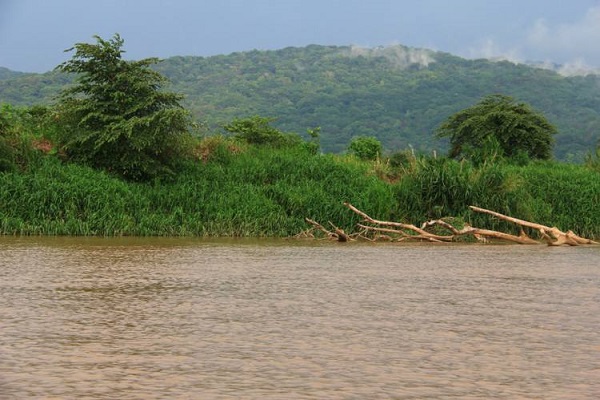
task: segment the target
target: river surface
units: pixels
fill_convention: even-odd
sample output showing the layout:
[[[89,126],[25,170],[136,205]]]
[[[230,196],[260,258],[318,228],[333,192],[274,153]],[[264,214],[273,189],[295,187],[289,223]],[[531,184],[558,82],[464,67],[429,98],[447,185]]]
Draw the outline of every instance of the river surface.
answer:
[[[505,245],[468,245],[340,244],[315,241],[167,239],[35,238],[0,237],[0,399],[467,399],[600,399],[600,246],[560,247]]]

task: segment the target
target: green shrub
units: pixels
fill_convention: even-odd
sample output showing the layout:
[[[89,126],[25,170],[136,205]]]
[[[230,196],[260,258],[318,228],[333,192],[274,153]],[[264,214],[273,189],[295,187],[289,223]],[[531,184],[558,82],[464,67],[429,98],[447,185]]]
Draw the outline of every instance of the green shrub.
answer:
[[[382,152],[382,147],[381,143],[377,138],[369,136],[360,136],[352,139],[349,145],[348,149],[349,153],[354,155],[362,160],[375,160],[381,156]]]
[[[248,118],[235,119],[230,123],[224,126],[225,131],[234,134],[234,137],[248,144],[255,145],[265,145],[275,147],[281,147],[298,145],[302,142],[302,138],[298,135],[285,133],[269,125],[276,119],[256,115]]]

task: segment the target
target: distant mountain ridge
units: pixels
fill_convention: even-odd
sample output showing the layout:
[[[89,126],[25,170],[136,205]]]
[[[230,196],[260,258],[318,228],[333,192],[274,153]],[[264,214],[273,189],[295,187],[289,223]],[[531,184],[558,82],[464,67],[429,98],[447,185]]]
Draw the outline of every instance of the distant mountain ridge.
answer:
[[[14,71],[7,68],[3,67],[0,66],[0,80],[9,79],[19,77],[26,74],[27,73],[22,72]]]
[[[468,60],[446,53],[405,47],[400,45],[371,48],[311,45],[304,47],[291,47],[278,50],[241,52],[209,57],[171,57],[157,65],[156,69],[168,77],[173,84],[169,89],[186,95],[185,106],[213,132],[233,118],[257,115],[277,117],[275,125],[283,130],[303,133],[307,128],[322,127],[321,143],[324,151],[342,152],[353,136],[365,135],[378,137],[389,151],[411,147],[419,151],[444,150],[447,145],[433,136],[434,129],[450,115],[479,101],[484,95],[502,93],[531,104],[559,128],[554,154],[561,159],[580,159],[593,148],[600,137],[600,77],[596,75],[566,77],[550,70],[506,61]],[[73,78],[51,72],[44,74],[21,74],[0,68],[0,101],[20,105],[48,102]]]

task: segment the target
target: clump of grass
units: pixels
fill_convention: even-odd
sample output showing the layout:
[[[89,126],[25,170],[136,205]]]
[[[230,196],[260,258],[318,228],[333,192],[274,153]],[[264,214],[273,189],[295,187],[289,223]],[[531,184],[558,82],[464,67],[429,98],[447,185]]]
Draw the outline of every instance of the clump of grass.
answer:
[[[398,220],[415,222],[451,216],[462,218],[475,226],[514,232],[518,228],[507,223],[469,212],[468,205],[474,205],[493,210],[516,217],[548,225],[557,225],[563,229],[575,229],[579,234],[598,237],[600,230],[600,176],[582,166],[548,162],[533,162],[523,166],[504,164],[485,164],[477,168],[467,162],[444,159],[420,158],[417,163],[405,169],[394,186],[397,205],[395,215]]]
[[[210,161],[222,161],[234,155],[239,154],[246,150],[247,146],[244,146],[243,143],[237,142],[221,135],[216,135],[212,136],[209,136],[197,142],[197,143],[194,147],[193,153],[195,158],[206,164]]]
[[[600,237],[600,174],[585,167],[548,162],[532,162],[524,166],[501,164],[485,164],[476,168],[470,162],[428,157],[414,157],[394,171],[394,181],[380,176],[377,163],[344,156],[315,154],[305,146],[271,148],[248,145],[241,150],[228,138],[213,138],[202,145],[209,156],[187,165],[173,180],[144,183],[125,182],[106,173],[73,164],[65,164],[53,155],[46,156],[26,170],[17,170],[0,173],[0,233],[21,235],[252,236],[290,236],[306,229],[305,217],[325,223],[330,221],[349,232],[354,230],[359,217],[345,208],[343,202],[348,201],[375,218],[418,224],[429,219],[452,217],[475,226],[511,232],[515,227],[469,211],[468,206],[475,205],[547,225],[556,225],[563,230],[572,229],[582,236]]]
[[[573,229],[580,235],[585,236],[598,237],[600,230],[600,174],[583,166],[570,164],[546,162],[537,162],[529,165],[520,171],[527,182],[531,197],[530,210],[541,224],[554,225],[564,230]]]

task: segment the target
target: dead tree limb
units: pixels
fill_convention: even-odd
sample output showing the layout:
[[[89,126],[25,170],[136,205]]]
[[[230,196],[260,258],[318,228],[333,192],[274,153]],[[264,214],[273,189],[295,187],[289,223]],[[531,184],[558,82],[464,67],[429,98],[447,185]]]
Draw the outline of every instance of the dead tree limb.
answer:
[[[539,244],[539,242],[535,240],[530,238],[526,235],[520,235],[518,236],[502,232],[478,228],[470,227],[460,231],[461,235],[469,234],[474,236],[478,235],[487,238],[493,238],[512,242],[522,244]]]
[[[394,229],[390,228],[383,228],[370,226],[358,223],[357,226],[364,229],[365,230],[378,232],[382,232],[396,234],[405,237],[409,236],[407,233],[401,230]]]
[[[319,223],[309,218],[305,218],[305,221],[312,225],[316,229],[321,231],[330,239],[336,240],[340,242],[346,242],[354,240],[340,228],[336,226],[330,222],[329,223],[334,229],[334,231],[330,231],[323,226]]]
[[[428,232],[416,226],[415,225],[389,221],[383,221],[374,219],[362,211],[358,209],[348,202],[344,202],[344,205],[357,214],[362,217],[364,221],[377,225],[389,226],[412,231],[419,235],[423,238],[435,239],[437,241],[452,241],[453,236],[446,236],[436,235]]]
[[[308,229],[307,229],[295,235],[294,236],[295,239],[308,238],[312,238],[314,239],[313,231],[315,228],[313,227]]]
[[[401,236],[401,239],[398,241],[411,240],[423,240],[433,242],[442,242],[446,240],[440,240],[429,236],[417,235],[410,235],[405,232],[401,230],[394,229],[369,226],[361,224],[358,224],[358,226],[364,229],[376,232],[395,234]]]
[[[337,240],[340,242],[347,242],[353,240],[353,239],[340,228],[336,226],[330,221],[329,220],[329,224],[334,228],[335,235],[337,235]]]
[[[421,229],[429,228],[435,226],[440,226],[448,230],[454,234],[455,235],[461,234],[460,233],[460,231],[455,227],[449,223],[440,219],[436,220],[434,220],[428,221],[422,224]]]
[[[551,227],[512,217],[507,216],[503,214],[474,206],[468,207],[475,212],[484,213],[505,221],[513,223],[523,227],[528,227],[537,230],[549,245],[558,245],[567,244],[573,246],[583,244],[597,244],[599,243],[589,239],[580,237],[571,231],[563,232],[556,227]]]
[[[313,227],[321,231],[330,239],[338,239],[337,235],[335,233],[328,230],[320,224],[312,219],[306,218],[305,217],[305,221],[312,225],[313,225]]]
[[[396,241],[420,240],[432,242],[451,242],[462,236],[471,235],[480,241],[487,242],[490,238],[522,244],[539,244],[540,242],[531,238],[524,232],[523,227],[530,228],[538,231],[543,239],[548,245],[557,246],[566,244],[573,246],[584,244],[598,244],[598,242],[578,236],[571,231],[563,232],[555,227],[550,227],[512,217],[493,211],[473,206],[469,207],[473,211],[490,215],[501,220],[513,223],[521,227],[519,236],[497,231],[473,227],[467,224],[462,229],[458,229],[450,223],[441,219],[425,222],[420,227],[410,224],[388,221],[377,220],[347,202],[343,202],[345,206],[358,215],[367,223],[372,225],[356,224],[362,230],[358,233],[349,234],[329,221],[334,230],[330,231],[316,221],[306,218],[304,219],[314,227],[302,233],[304,237],[312,234],[312,230],[319,230],[325,234],[327,238],[341,242],[346,242],[361,238],[372,241],[382,238],[389,240],[395,240],[389,235],[394,235]],[[452,233],[447,235],[435,234],[425,230],[436,226],[443,228]],[[367,235],[366,232],[375,232],[375,235]]]
[[[432,220],[423,224],[422,227],[440,226],[452,232],[455,238],[461,236],[471,235],[481,242],[488,242],[487,238],[491,238],[503,240],[521,244],[540,244],[535,240],[530,238],[523,232],[518,236],[513,235],[501,232],[472,227],[466,223],[463,229],[459,230],[451,224],[442,220]]]

